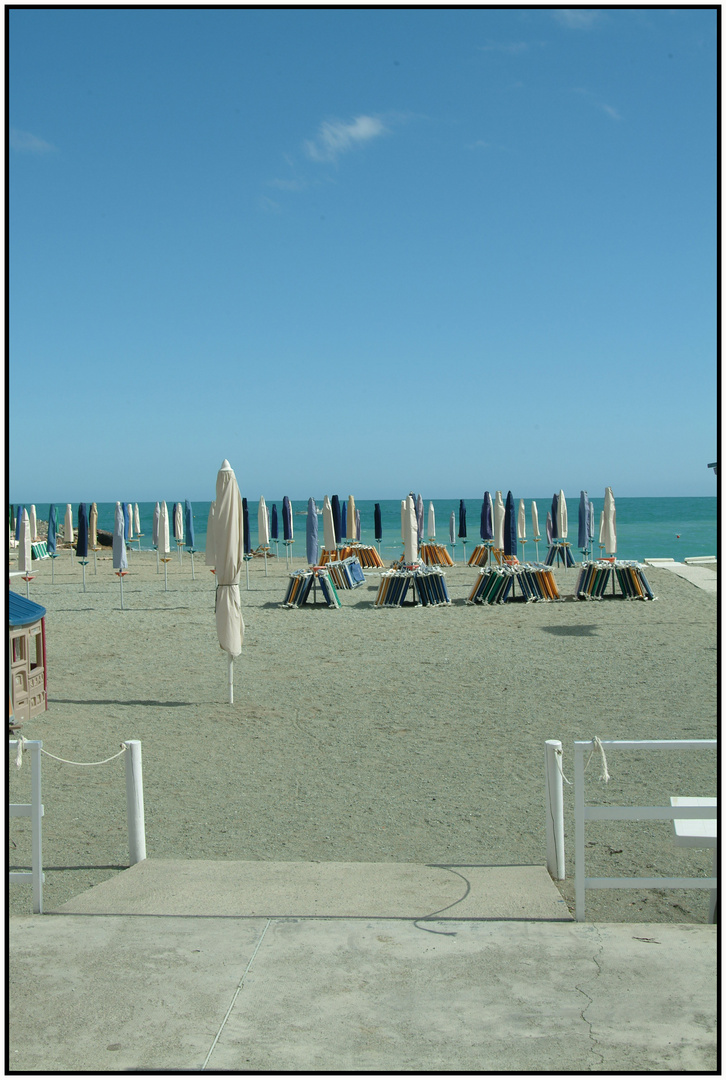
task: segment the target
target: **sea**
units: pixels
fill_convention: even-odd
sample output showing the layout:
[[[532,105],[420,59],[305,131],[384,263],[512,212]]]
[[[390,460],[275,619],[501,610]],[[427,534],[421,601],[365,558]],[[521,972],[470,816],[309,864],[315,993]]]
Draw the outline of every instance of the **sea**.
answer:
[[[623,559],[672,558],[679,562],[688,557],[717,555],[718,529],[717,497],[688,497],[616,498],[617,557]],[[466,546],[459,534],[460,498],[427,500],[424,496],[424,532],[428,540],[428,504],[433,501],[437,542],[446,544],[451,554],[450,519],[454,513],[456,535],[453,552],[455,562],[465,561],[480,540],[481,498],[463,500],[466,514]],[[551,496],[525,497],[527,542],[517,548],[520,561],[544,560],[546,555],[545,520],[553,502]],[[401,504],[399,500],[380,500],[382,532],[380,552],[384,562],[394,561],[402,552],[401,527]],[[305,557],[308,500],[291,500],[293,515],[293,556]],[[205,551],[210,502],[192,502],[195,551]],[[134,547],[153,551],[152,530],[155,502],[139,502],[141,537],[132,541]],[[375,500],[355,500],[361,521],[361,543],[377,545],[374,528]],[[582,558],[577,547],[579,495],[575,498],[566,498],[568,514],[568,536],[576,561]],[[101,501],[98,505],[98,528],[113,532],[116,503]],[[258,499],[248,499],[251,548],[258,547]],[[269,513],[277,505],[280,554],[284,553],[282,522],[282,498],[264,497]],[[598,554],[599,524],[604,499],[590,496],[595,511],[596,531],[593,550]],[[541,539],[536,546],[533,540],[531,506],[534,500],[537,507]],[[66,503],[56,503],[56,521],[60,532],[65,517]],[[50,504],[36,504],[36,519],[47,521]],[[320,547],[322,547],[322,516],[317,516]],[[166,501],[171,524],[173,504],[181,499]],[[315,499],[318,511],[322,511],[323,496]],[[78,505],[73,504],[73,519],[77,525]],[[348,494],[339,496],[341,507],[347,503]],[[170,525],[171,547],[175,547]],[[519,497],[515,495],[515,507],[519,506]],[[189,546],[189,537],[185,536],[185,547]]]

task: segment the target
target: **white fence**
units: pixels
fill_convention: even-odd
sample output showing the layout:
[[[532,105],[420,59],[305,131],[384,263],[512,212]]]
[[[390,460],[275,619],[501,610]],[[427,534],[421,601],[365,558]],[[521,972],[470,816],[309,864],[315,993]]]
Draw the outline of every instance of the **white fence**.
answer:
[[[717,816],[717,806],[661,806],[655,807],[586,805],[584,795],[584,753],[593,751],[593,741],[575,741],[574,787],[575,807],[575,919],[582,922],[585,916],[585,889],[669,888],[686,889],[696,888],[716,890],[717,878],[639,877],[591,878],[585,876],[585,822],[589,820],[658,820],[681,819],[711,819]],[[716,749],[716,740],[613,740],[600,743],[607,754],[629,750],[672,750],[684,751]]]
[[[9,883],[26,883],[32,881],[33,889],[33,914],[43,914],[43,883],[45,879],[42,869],[42,818],[44,814],[44,807],[41,801],[41,752],[48,753],[42,750],[42,741],[22,740],[9,740],[9,748],[18,747],[18,742],[22,741],[22,752],[28,749],[31,753],[31,804],[9,804],[10,817],[30,816],[32,821],[32,871],[9,871]],[[146,853],[141,744],[138,740],[127,740],[122,746],[125,763],[128,839],[131,865],[144,860]],[[47,754],[65,765],[83,766],[102,765],[121,755],[117,754],[103,762],[72,762]]]
[[[10,818],[17,817],[30,817],[32,832],[32,871],[9,871],[9,883],[25,883],[31,880],[33,888],[33,913],[43,913],[43,894],[42,887],[44,880],[42,869],[42,833],[41,820],[45,811],[41,801],[41,765],[40,754],[43,741],[25,741],[24,746],[31,751],[31,804],[10,804],[9,809]],[[18,740],[10,740],[9,748],[18,747]]]

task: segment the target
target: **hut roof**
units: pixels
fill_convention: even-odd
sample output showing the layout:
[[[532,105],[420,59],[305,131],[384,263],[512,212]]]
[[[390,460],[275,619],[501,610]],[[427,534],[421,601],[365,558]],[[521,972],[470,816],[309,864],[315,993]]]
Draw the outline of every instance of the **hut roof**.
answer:
[[[10,627],[22,627],[37,622],[46,615],[46,609],[40,605],[10,590],[8,596],[8,603],[9,623]]]

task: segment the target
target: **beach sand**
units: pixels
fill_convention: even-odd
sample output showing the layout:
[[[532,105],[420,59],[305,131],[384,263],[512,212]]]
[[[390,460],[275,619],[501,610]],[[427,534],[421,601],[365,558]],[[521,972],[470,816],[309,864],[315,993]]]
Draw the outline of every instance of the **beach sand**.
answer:
[[[73,761],[92,762],[111,757],[125,738],[142,742],[148,858],[507,864],[545,864],[544,742],[562,740],[564,774],[573,780],[573,739],[714,739],[717,707],[716,597],[661,569],[646,568],[657,601],[575,601],[576,569],[554,571],[563,602],[479,607],[464,604],[478,571],[459,562],[445,572],[452,605],[438,608],[374,609],[379,574],[368,571],[366,586],[341,594],[342,609],[281,607],[289,573],[284,557],[250,562],[250,591],[240,582],[246,629],[243,651],[234,666],[234,705],[227,703],[227,662],[216,641],[213,577],[199,553],[193,582],[189,554],[168,563],[168,592],[153,553],[130,551],[123,612],[109,551],[99,552],[97,575],[91,558],[84,595],[81,568],[66,549],[55,562],[55,585],[46,560],[31,585],[30,597],[47,608],[48,711],[21,727],[25,739],[42,739],[47,752]],[[95,768],[65,765],[43,756],[45,905],[47,911],[129,865],[123,758]],[[587,800],[621,805],[664,805],[671,795],[716,795],[716,755],[710,751],[611,754],[609,784],[601,782],[597,757],[588,766]],[[712,852],[674,847],[672,823],[588,823],[588,875],[710,876]],[[707,890],[607,890],[587,893],[587,919],[594,921],[706,921]],[[567,878],[557,886],[574,909],[574,788],[564,785]],[[30,866],[30,821],[11,822],[10,868]],[[27,759],[20,770],[9,763],[10,800],[29,801],[30,767]],[[10,887],[10,913],[31,911],[30,885]],[[25,596],[25,582],[13,577],[11,587]]]

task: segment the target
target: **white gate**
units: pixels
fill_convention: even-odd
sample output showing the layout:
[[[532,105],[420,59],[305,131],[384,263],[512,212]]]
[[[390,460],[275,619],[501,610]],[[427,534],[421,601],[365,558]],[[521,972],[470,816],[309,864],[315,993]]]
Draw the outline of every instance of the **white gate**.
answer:
[[[25,741],[23,748],[31,751],[31,804],[10,804],[9,809],[10,817],[30,817],[32,830],[32,871],[9,872],[9,882],[15,883],[32,881],[33,890],[33,912],[39,914],[43,913],[43,890],[44,875],[42,871],[42,830],[41,826],[44,809],[41,800],[41,757],[42,741]],[[18,746],[18,740],[9,740],[10,748]]]

